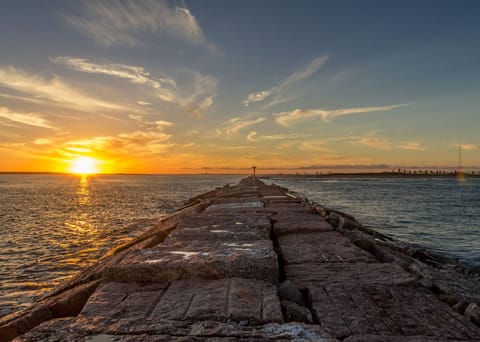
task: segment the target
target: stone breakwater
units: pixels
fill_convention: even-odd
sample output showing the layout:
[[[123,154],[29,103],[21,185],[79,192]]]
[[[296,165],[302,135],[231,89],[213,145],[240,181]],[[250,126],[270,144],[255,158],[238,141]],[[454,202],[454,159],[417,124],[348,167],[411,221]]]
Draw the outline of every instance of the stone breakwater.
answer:
[[[460,264],[416,247],[398,243],[363,226],[352,217],[311,202],[275,185],[267,185],[256,179],[247,178],[235,186],[226,186],[193,198],[175,213],[163,219],[153,228],[130,242],[111,251],[96,264],[78,275],[30,308],[0,319],[0,341],[171,341],[231,340],[400,341],[445,341],[480,340],[480,292],[479,279]]]

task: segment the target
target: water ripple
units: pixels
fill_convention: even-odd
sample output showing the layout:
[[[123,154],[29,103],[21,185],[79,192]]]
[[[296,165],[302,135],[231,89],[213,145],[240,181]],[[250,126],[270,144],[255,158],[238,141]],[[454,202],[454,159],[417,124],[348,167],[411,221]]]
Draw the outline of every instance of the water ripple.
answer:
[[[2,198],[0,205],[0,285],[0,317],[22,307],[30,305],[57,285],[85,267],[94,263],[108,250],[141,233],[160,217],[171,212],[189,198],[227,183],[236,183],[242,178],[238,176],[98,176],[80,178],[76,176],[54,175],[0,175],[0,191]]]

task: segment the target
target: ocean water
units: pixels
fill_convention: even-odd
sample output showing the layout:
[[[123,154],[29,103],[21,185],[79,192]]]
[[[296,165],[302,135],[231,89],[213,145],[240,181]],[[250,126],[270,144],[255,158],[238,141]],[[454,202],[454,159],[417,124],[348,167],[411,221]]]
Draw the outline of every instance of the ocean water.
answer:
[[[459,181],[454,178],[441,178],[437,177],[425,178],[366,178],[358,177],[356,178],[269,178],[266,183],[272,182],[299,193],[313,201],[330,208],[339,210],[352,215],[363,224],[372,228],[381,233],[401,241],[422,245],[429,249],[457,259],[480,272],[480,178],[469,178]]]
[[[143,232],[142,228],[146,227],[155,219],[172,212],[190,198],[228,183],[236,184],[243,176],[202,175],[198,176],[130,175],[111,175],[83,177],[66,175],[15,175],[1,174],[0,179],[0,316],[7,314],[32,304],[55,286],[87,266],[92,264],[108,250]]]

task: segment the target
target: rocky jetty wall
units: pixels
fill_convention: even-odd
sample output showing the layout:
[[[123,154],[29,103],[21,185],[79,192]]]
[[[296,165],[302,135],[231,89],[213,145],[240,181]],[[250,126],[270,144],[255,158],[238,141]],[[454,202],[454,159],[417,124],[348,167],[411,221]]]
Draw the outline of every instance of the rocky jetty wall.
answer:
[[[172,341],[232,340],[399,341],[480,341],[480,288],[478,276],[456,262],[413,246],[399,243],[363,226],[351,216],[319,205],[275,185],[267,185],[257,179],[247,178],[235,186],[226,186],[193,198],[175,213],[159,221],[155,227],[133,240],[109,252],[98,263],[76,276],[30,308],[0,319],[0,341]]]

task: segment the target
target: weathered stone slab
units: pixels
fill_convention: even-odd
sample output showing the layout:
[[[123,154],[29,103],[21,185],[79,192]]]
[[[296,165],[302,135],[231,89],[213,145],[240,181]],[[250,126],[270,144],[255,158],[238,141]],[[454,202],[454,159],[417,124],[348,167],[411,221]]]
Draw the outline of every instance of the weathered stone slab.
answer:
[[[225,197],[216,198],[213,202],[214,205],[222,205],[227,204],[236,205],[244,203],[249,203],[247,204],[251,205],[251,203],[256,203],[261,201],[261,198],[259,194],[254,195],[246,194],[239,194],[238,196],[234,197],[229,197],[223,198]]]
[[[270,213],[260,212],[257,213],[239,212],[232,213],[228,211],[225,212],[221,211],[217,212],[213,211],[207,211],[194,216],[184,217],[179,223],[178,227],[195,227],[204,226],[217,227],[221,225],[230,225],[239,223],[245,225],[252,227],[270,227]]]
[[[416,278],[403,270],[400,266],[392,264],[372,263],[359,262],[357,263],[332,263],[316,264],[312,263],[285,265],[285,277],[298,287],[322,286],[332,284],[342,284],[373,285],[408,285],[416,282]]]
[[[322,326],[326,331],[338,338],[343,338],[347,336],[376,336],[372,341],[377,341],[380,336],[403,337],[426,337],[465,340],[480,338],[479,329],[451,310],[448,305],[439,301],[434,294],[423,288],[417,287],[387,286],[357,286],[353,284],[337,284],[320,287],[313,285],[310,289],[312,296],[312,307]],[[363,340],[353,338],[349,340],[356,341]],[[391,339],[396,342],[399,339]]]
[[[181,281],[177,281],[172,284],[150,315],[150,319],[155,320],[163,319],[199,321],[203,320],[232,321],[248,323],[253,325],[274,322],[283,322],[279,301],[276,288],[272,283],[247,279],[234,278],[232,279],[206,280],[197,279]]]
[[[363,342],[367,341],[372,342],[444,342],[451,341],[451,339],[441,337],[421,336],[412,336],[408,337],[402,336],[373,335],[354,335],[342,340],[345,342]]]
[[[233,202],[218,204],[213,204],[206,208],[207,211],[233,209],[255,208],[263,208],[264,206],[263,202],[259,201],[235,201],[237,202]]]
[[[293,200],[288,196],[284,195],[280,192],[279,192],[275,195],[263,195],[262,199],[266,201],[272,202],[276,202],[278,201],[279,203],[292,202]]]
[[[267,187],[262,187],[260,191],[262,196],[266,197],[271,196],[285,196],[285,191],[278,187],[272,186],[265,186]]]
[[[191,241],[199,240],[204,241],[229,242],[250,241],[269,239],[268,231],[256,231],[251,228],[247,228],[241,225],[235,226],[222,226],[224,225],[210,228],[206,227],[192,228],[184,228],[173,231],[164,242],[164,244],[171,244],[183,242],[187,244]]]
[[[272,211],[279,213],[311,213],[313,212],[311,207],[306,205],[302,205],[301,203],[292,202],[280,203],[274,203],[266,202],[265,204],[265,208]]]
[[[196,242],[192,241],[188,244],[170,245],[158,245],[153,248],[135,251],[127,255],[120,263],[105,269],[104,276],[108,281],[127,282],[169,282],[181,279],[201,278],[208,279],[217,279],[233,277],[262,280],[277,283],[279,277],[277,257],[270,239],[232,243],[208,243],[204,241]]]
[[[169,283],[156,283],[152,284],[132,283],[122,283],[110,282],[105,284],[94,292],[84,307],[79,316],[83,317],[112,318],[119,319],[117,318],[126,317],[132,318],[137,317],[145,317],[146,312],[153,309],[152,304],[156,298],[161,297]]]
[[[281,196],[266,196],[262,197],[262,200],[265,204],[267,206],[280,204],[281,205],[285,204],[290,205],[299,205],[299,204],[298,200],[292,199],[292,198],[288,196],[283,195]]]
[[[87,337],[95,341],[110,342],[113,337],[117,341],[228,341],[232,340],[265,341],[296,341],[303,340],[324,342],[337,341],[330,335],[322,330],[320,326],[297,323],[271,323],[254,326],[247,326],[242,323],[211,321],[203,321],[192,323],[185,321],[173,321],[165,320],[158,322],[142,319],[122,322],[122,324],[108,323],[90,318],[71,318],[54,320],[44,323],[28,333],[20,337],[17,341],[85,341]]]
[[[286,264],[313,263],[336,262],[378,262],[373,256],[354,245],[349,239],[336,232],[327,232],[325,233],[315,233],[299,234],[279,235],[278,240]]]
[[[276,286],[271,283],[249,279],[234,278],[230,279],[209,280],[197,279],[176,281],[170,284],[153,284],[146,285],[138,283],[107,283],[94,293],[82,311],[79,317],[88,317],[103,320],[107,322],[123,322],[143,318],[150,321],[177,320],[197,321],[208,320],[248,322],[250,324],[261,324],[273,322],[283,322]]]
[[[170,234],[164,243],[169,243],[170,240],[223,240],[227,241],[244,239],[244,241],[262,239],[270,239],[270,220],[264,215],[257,217],[249,217],[245,215],[237,217],[225,216],[207,216],[191,217],[181,221],[176,229]]]
[[[274,232],[277,236],[295,233],[326,232],[333,231],[333,227],[322,217],[319,215],[307,213],[282,213],[275,216],[275,221],[273,226]]]

